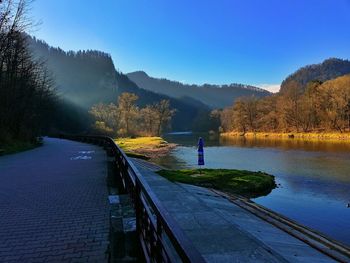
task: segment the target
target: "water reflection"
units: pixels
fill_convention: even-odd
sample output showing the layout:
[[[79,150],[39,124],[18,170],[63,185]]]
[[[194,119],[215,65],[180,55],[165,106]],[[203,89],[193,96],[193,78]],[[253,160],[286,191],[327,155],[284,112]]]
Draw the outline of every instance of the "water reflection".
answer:
[[[218,139],[220,145],[228,145],[244,147],[252,147],[273,148],[277,148],[287,150],[317,151],[336,152],[336,153],[343,152],[350,152],[350,143],[342,141],[335,141],[313,140],[309,141],[300,139],[283,139],[257,138],[231,137],[225,136]]]
[[[238,137],[227,138],[211,137],[201,134],[194,134],[190,135],[172,135],[166,136],[167,140],[181,145],[168,156],[158,161],[161,165],[172,168],[196,167],[196,143],[199,136],[205,137],[205,148],[206,168],[233,168],[267,172],[276,176],[277,183],[281,184],[280,188],[276,189],[266,197],[257,198],[255,201],[304,224],[319,230],[350,245],[350,229],[348,225],[350,218],[350,208],[345,207],[350,201],[350,143],[334,143],[322,141],[307,141],[291,139],[283,140],[259,139],[255,138],[249,139]]]

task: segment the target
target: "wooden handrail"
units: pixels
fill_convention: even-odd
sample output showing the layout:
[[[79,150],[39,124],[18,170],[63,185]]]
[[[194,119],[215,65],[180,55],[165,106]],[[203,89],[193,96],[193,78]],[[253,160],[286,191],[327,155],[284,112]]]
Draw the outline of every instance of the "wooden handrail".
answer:
[[[145,257],[147,262],[171,262],[180,260],[183,262],[194,262],[198,263],[205,262],[205,260],[166,209],[162,204],[140,172],[115,142],[111,137],[103,136],[93,136],[87,135],[83,136],[67,135],[60,135],[60,138],[94,143],[107,147],[114,157],[120,175],[126,189],[131,196],[136,213],[136,221],[138,234]],[[169,245],[164,238],[165,234],[170,241],[172,248]]]

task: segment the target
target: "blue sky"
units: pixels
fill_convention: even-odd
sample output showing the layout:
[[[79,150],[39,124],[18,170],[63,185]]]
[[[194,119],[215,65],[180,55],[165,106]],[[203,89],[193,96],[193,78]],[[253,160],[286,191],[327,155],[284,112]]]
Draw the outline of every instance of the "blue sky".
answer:
[[[32,6],[31,13],[34,19],[42,23],[31,33],[53,46],[59,46],[65,50],[96,49],[110,53],[117,69],[125,73],[137,70],[143,70],[153,77],[163,77],[188,83],[210,83],[221,84],[234,82],[264,86],[270,89],[276,88],[285,77],[300,67],[309,64],[318,63],[329,57],[350,58],[350,0],[208,0],[94,0],[36,0]]]

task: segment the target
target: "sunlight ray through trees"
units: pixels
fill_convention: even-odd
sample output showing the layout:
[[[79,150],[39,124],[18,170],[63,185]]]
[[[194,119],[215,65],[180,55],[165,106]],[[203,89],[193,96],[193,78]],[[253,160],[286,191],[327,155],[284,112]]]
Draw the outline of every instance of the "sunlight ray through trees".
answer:
[[[152,136],[156,135],[159,136],[165,129],[170,128],[169,126],[176,110],[172,109],[168,100],[162,100],[159,102],[152,105],[147,105],[143,108],[136,107],[136,101],[138,100],[138,96],[132,93],[123,92],[118,98],[117,105],[113,104],[102,104],[102,103],[95,105],[91,108],[90,113],[96,120],[94,127],[97,132],[107,134],[114,136]]]

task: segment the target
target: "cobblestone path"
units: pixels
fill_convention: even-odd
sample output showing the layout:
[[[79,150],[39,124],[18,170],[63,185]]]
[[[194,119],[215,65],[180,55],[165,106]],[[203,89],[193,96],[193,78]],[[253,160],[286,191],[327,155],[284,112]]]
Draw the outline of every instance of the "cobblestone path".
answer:
[[[35,149],[17,154],[0,157],[0,262],[107,262],[106,253],[108,245],[109,216],[108,197],[106,182],[107,169],[105,152],[101,148],[91,145],[65,140],[46,138],[43,146]]]

